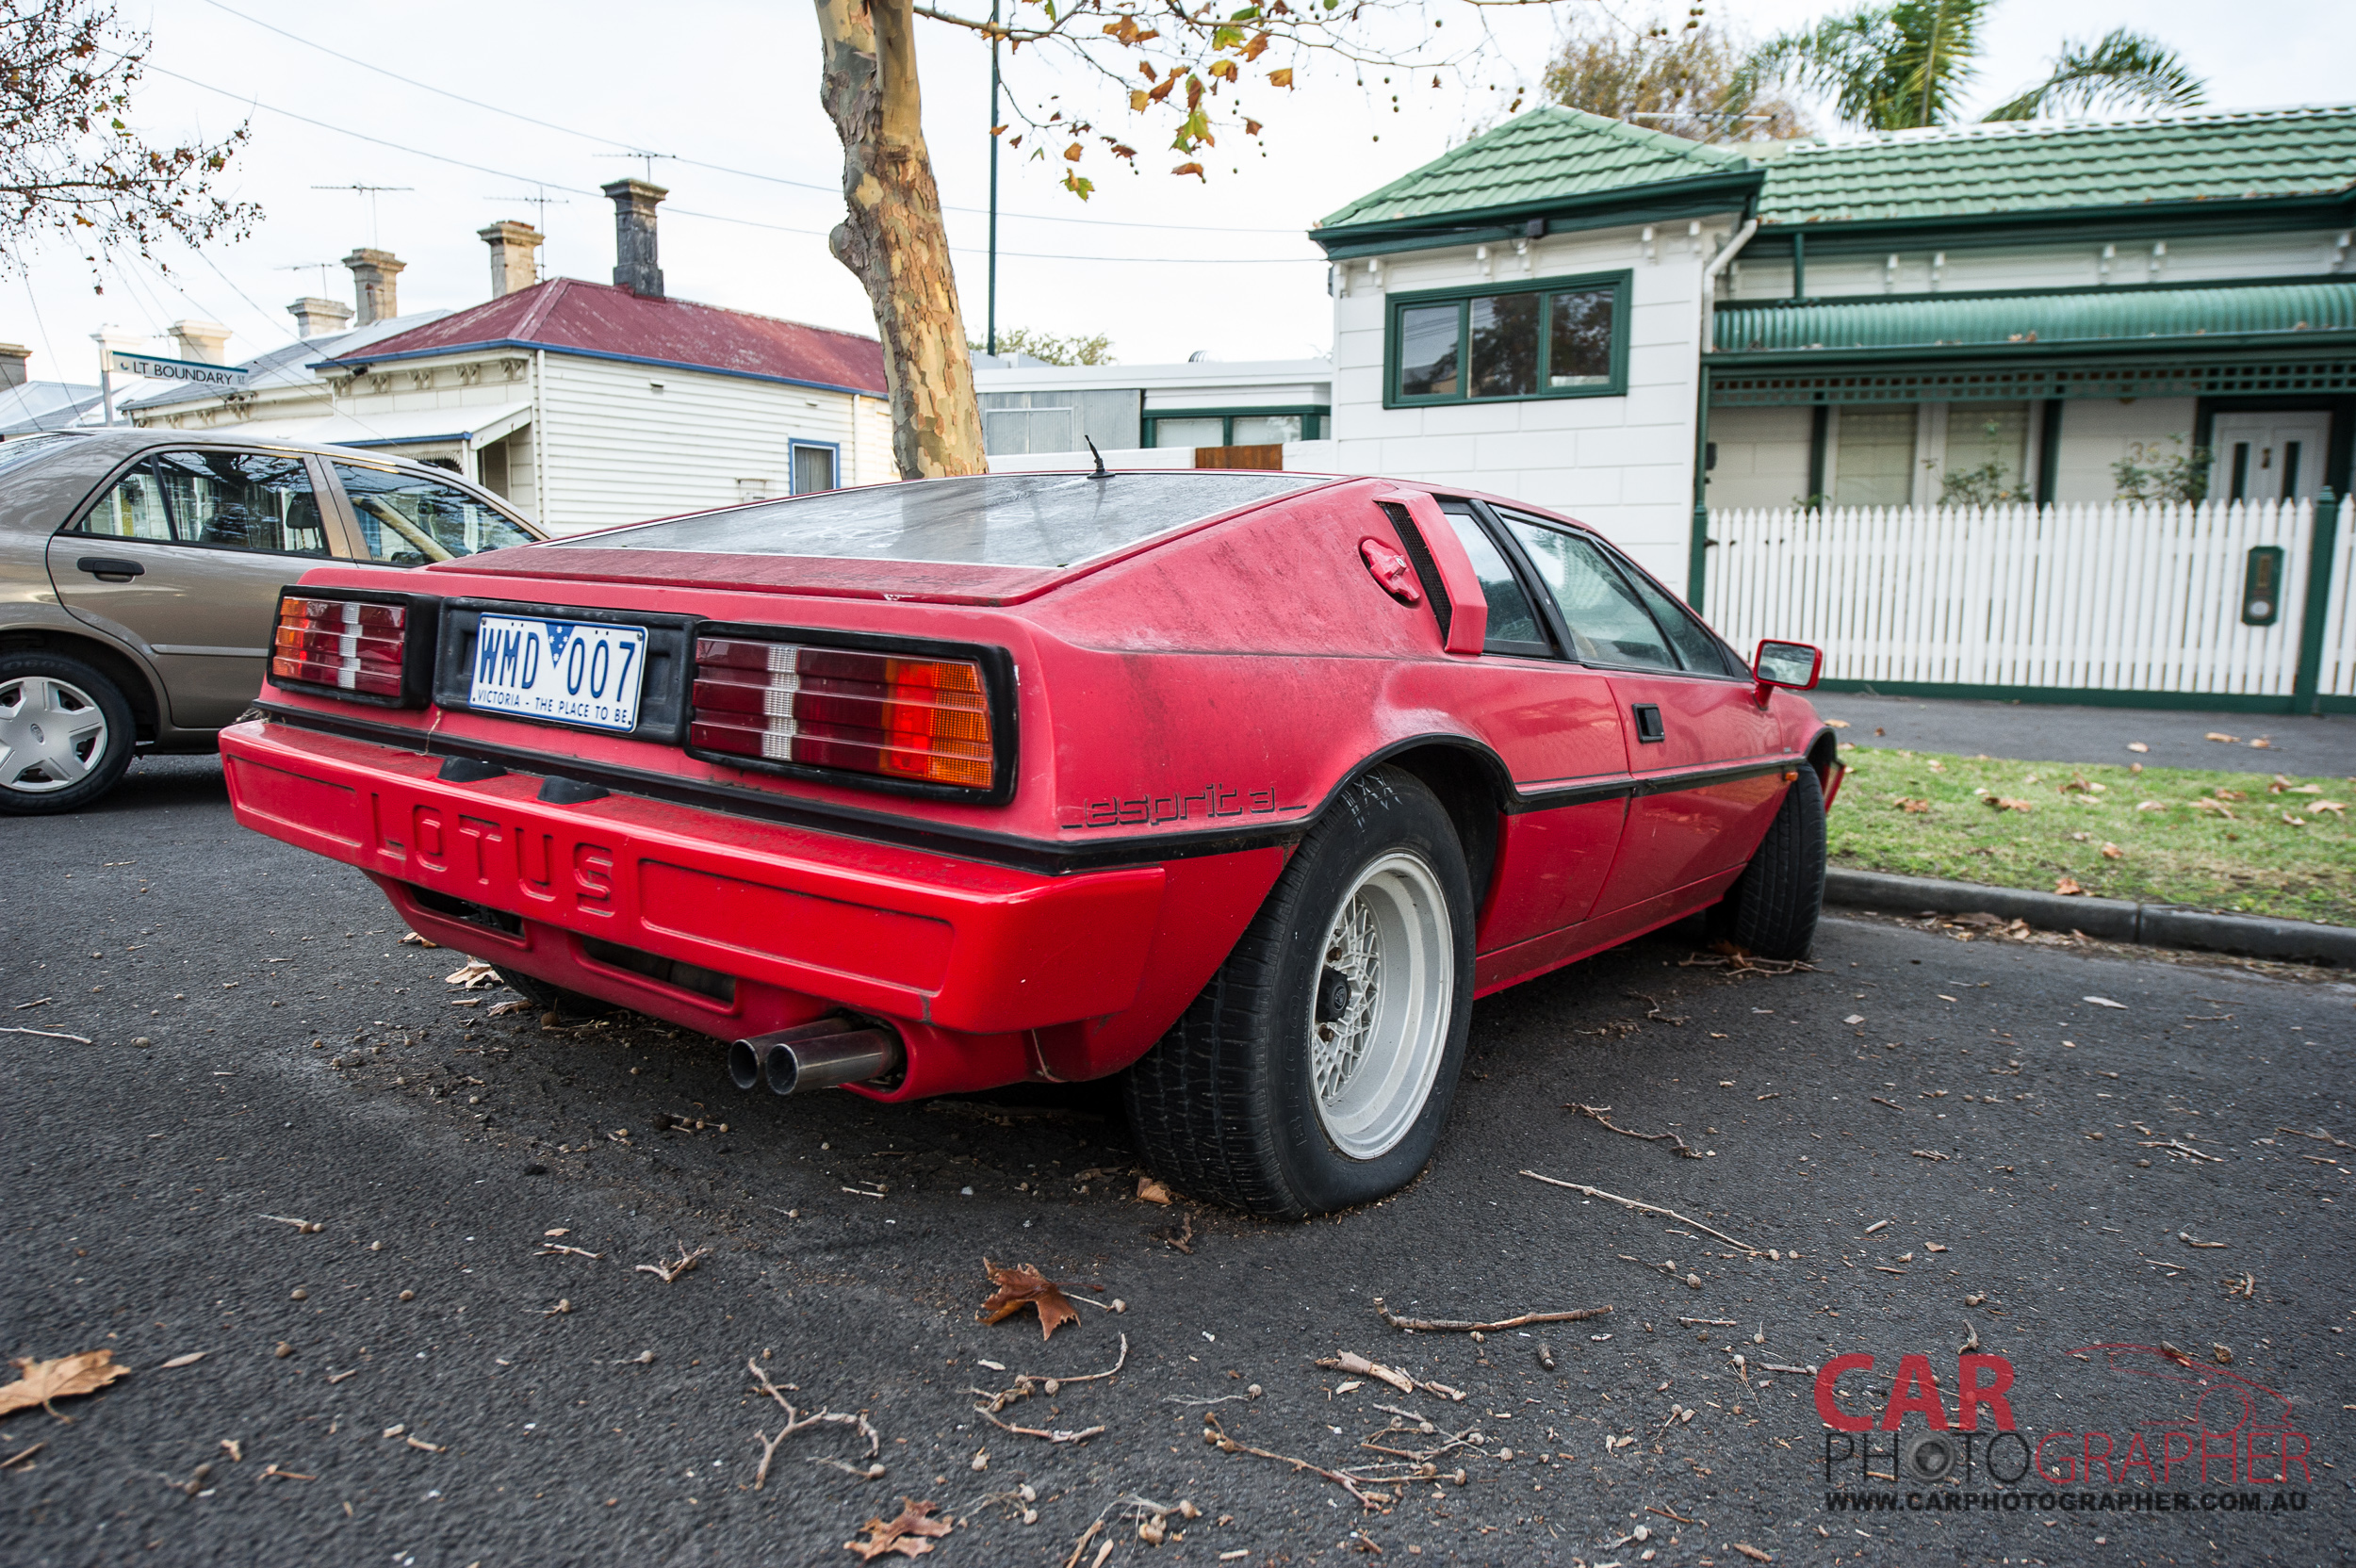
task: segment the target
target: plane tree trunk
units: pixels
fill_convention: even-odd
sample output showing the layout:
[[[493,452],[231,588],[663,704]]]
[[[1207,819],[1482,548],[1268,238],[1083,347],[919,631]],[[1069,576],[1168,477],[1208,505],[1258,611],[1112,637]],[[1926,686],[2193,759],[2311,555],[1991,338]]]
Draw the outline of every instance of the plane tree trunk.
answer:
[[[828,237],[831,253],[859,279],[868,293],[883,346],[895,462],[904,480],[986,472],[980,416],[937,187],[922,131],[911,0],[816,0],[823,52],[822,102],[843,142],[846,218]]]

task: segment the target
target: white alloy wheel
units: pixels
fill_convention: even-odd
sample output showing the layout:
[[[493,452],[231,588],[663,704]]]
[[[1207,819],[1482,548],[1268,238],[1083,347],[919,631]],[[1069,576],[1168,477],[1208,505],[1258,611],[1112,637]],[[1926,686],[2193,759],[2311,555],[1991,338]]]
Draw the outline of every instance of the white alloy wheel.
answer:
[[[1323,944],[1323,966],[1311,999],[1309,1027],[1313,1084],[1320,1124],[1333,1145],[1353,1159],[1372,1160],[1394,1149],[1413,1128],[1432,1093],[1453,1018],[1455,948],[1448,903],[1436,874],[1419,855],[1393,850],[1366,866],[1338,906]]]
[[[0,678],[0,788],[21,794],[46,794],[76,786],[106,761],[111,735],[105,710],[93,695],[70,681],[43,674]]]

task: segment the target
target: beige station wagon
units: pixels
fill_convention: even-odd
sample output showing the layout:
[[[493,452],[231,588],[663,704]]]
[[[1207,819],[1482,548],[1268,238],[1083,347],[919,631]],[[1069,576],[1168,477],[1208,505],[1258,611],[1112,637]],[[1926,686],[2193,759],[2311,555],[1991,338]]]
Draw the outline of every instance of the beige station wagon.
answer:
[[[246,433],[116,430],[41,434],[0,443],[0,814],[75,810],[112,789],[136,753],[210,752],[217,732],[251,705],[263,679],[280,592],[322,560],[381,564],[388,588],[409,568],[543,537],[495,498],[445,470],[356,449],[266,441]]]

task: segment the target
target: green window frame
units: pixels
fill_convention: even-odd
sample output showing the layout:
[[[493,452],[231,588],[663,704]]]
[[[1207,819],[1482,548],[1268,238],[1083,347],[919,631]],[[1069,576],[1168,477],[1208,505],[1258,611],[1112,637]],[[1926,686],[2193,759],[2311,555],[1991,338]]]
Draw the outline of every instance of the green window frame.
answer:
[[[1628,308],[1632,271],[1549,277],[1515,283],[1396,293],[1389,297],[1385,336],[1384,408],[1398,408],[1627,395]],[[1448,307],[1454,307],[1452,358],[1436,356],[1447,338]],[[1609,342],[1599,345],[1592,310],[1598,302],[1609,311],[1601,334]],[[1482,353],[1482,334],[1502,349]],[[1584,308],[1572,305],[1572,297],[1586,297]],[[1439,366],[1448,368],[1444,379],[1431,373]],[[1410,350],[1411,331],[1423,348]]]
[[[1237,419],[1277,416],[1298,416],[1301,419],[1302,440],[1322,439],[1325,422],[1331,416],[1330,405],[1284,405],[1268,406],[1149,410],[1142,415],[1144,446],[1149,449],[1160,446],[1159,426],[1165,421],[1220,419],[1221,423],[1221,446],[1235,446],[1235,427]]]

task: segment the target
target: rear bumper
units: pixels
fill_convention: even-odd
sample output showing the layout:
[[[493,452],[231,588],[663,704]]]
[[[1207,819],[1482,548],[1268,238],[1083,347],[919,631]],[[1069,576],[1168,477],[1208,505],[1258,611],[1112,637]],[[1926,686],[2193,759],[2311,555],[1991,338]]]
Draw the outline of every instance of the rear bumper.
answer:
[[[844,1007],[894,1021],[909,1044],[909,1073],[892,1099],[973,1088],[1049,1072],[1034,1032],[1119,1015],[1137,1003],[1167,889],[1160,865],[1052,876],[621,794],[570,806],[537,800],[541,778],[519,772],[471,784],[440,780],[437,758],[276,723],[244,723],[222,731],[221,745],[234,808],[243,825],[363,870],[381,884],[417,931],[459,951],[724,1038],[787,1026]]]

